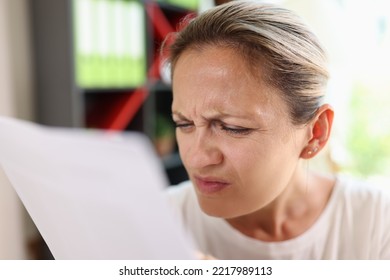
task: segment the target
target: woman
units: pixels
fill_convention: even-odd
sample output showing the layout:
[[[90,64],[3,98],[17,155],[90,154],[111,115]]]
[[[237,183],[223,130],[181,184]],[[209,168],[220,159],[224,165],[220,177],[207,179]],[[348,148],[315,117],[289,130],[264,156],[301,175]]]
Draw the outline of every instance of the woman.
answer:
[[[169,193],[172,202],[180,212],[185,224],[191,232],[200,251],[221,259],[390,259],[390,208],[390,199],[379,189],[371,188],[336,177],[327,177],[308,171],[304,163],[317,155],[328,142],[333,120],[333,109],[322,101],[328,78],[325,54],[317,39],[293,12],[279,7],[244,1],[234,1],[209,10],[192,21],[180,32],[170,50],[173,93],[172,115],[177,127],[176,133],[181,157],[191,180],[171,189]]]

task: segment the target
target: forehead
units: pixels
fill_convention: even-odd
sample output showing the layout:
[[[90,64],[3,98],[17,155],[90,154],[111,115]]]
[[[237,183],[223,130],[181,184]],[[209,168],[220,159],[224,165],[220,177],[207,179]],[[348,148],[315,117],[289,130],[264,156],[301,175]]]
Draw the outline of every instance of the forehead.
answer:
[[[194,49],[186,50],[180,57],[176,63],[173,74],[173,92],[174,100],[173,107],[179,103],[181,107],[184,104],[192,105],[199,101],[205,106],[233,107],[238,108],[243,106],[248,109],[258,106],[263,106],[272,104],[280,108],[284,104],[279,104],[281,101],[276,90],[268,86],[261,78],[263,74],[261,66],[257,67],[257,76],[253,72],[253,67],[249,67],[246,60],[236,51],[230,48],[214,47],[207,47],[200,49]]]
[[[222,78],[224,76],[234,75],[238,78],[253,79],[261,80],[260,77],[262,74],[261,68],[256,72],[249,70],[255,68],[249,66],[243,55],[239,51],[229,47],[205,45],[198,48],[191,48],[183,52],[177,61],[173,70],[173,81],[177,76],[182,77],[184,74],[193,75],[195,71],[201,71],[210,75],[210,78],[218,75]],[[237,82],[236,80],[231,82]]]

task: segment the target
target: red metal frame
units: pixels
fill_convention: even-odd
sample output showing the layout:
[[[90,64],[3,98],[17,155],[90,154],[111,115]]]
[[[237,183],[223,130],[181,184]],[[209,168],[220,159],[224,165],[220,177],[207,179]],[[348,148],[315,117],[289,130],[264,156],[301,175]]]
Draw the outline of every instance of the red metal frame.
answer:
[[[148,90],[146,85],[138,88],[134,91],[129,93],[129,98],[112,110],[113,114],[108,117],[108,124],[104,127],[109,130],[124,130],[131,121],[142,105],[148,96]],[[175,30],[157,4],[153,3],[146,3],[146,11],[149,18],[150,18],[157,36],[162,40],[169,34],[175,32]],[[154,81],[160,78],[160,63],[161,59],[159,54],[156,52],[154,60],[148,71],[147,77],[150,83],[150,80]]]

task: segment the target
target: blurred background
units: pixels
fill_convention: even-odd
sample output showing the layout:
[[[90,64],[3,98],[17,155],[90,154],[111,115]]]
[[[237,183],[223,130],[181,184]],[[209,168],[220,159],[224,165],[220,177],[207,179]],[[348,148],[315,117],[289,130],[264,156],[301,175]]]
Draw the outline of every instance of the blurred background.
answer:
[[[181,19],[227,1],[199,0],[167,0],[163,1],[125,0],[0,0],[0,115],[20,118],[51,126],[76,127],[125,131],[139,131],[146,134],[155,146],[171,183],[175,184],[187,178],[177,152],[173,126],[170,117],[170,105],[172,98],[168,75],[159,49],[167,34],[176,30]],[[280,4],[297,12],[312,28],[319,37],[327,51],[330,59],[331,79],[329,85],[327,100],[335,109],[335,124],[330,145],[317,159],[309,163],[310,167],[328,172],[346,173],[386,187],[390,187],[390,71],[390,13],[385,0],[373,0],[369,2],[361,0],[272,0],[263,2]],[[0,259],[52,259],[51,255],[40,235],[4,175],[0,171]]]

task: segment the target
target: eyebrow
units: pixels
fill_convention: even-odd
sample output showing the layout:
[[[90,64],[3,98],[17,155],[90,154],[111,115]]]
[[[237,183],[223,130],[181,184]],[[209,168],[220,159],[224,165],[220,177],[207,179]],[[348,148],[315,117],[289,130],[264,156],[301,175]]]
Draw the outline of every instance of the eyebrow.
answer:
[[[184,120],[188,120],[188,118],[186,117],[181,113],[177,111],[172,111],[172,117],[176,115],[177,116],[181,119]]]
[[[204,119],[209,120],[223,120],[227,118],[239,118],[248,120],[252,120],[253,119],[248,116],[238,115],[233,115],[225,113],[217,113],[212,116],[208,117],[204,117]],[[172,116],[176,116],[180,118],[181,120],[185,120],[188,121],[189,119],[180,112],[178,111],[172,111]]]

